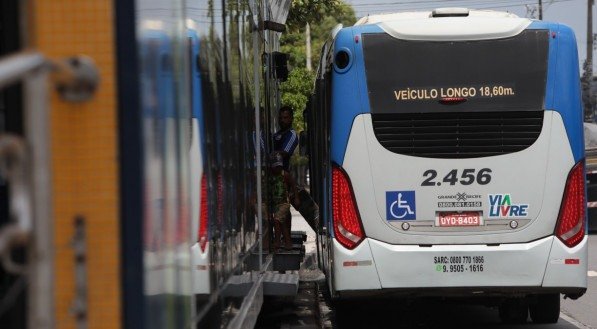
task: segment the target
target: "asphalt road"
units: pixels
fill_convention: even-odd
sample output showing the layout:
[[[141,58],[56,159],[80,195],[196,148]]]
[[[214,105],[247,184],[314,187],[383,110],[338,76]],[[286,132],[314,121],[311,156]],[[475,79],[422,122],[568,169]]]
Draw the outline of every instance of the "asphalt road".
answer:
[[[322,302],[320,307],[321,323],[322,327],[349,328],[511,328],[548,328],[552,329],[591,328],[597,329],[597,234],[593,233],[589,238],[589,266],[588,289],[586,294],[577,300],[562,299],[560,319],[557,324],[543,325],[537,325],[530,322],[524,325],[505,325],[500,322],[497,309],[483,306],[459,303],[448,303],[425,301],[406,304],[396,303],[388,303],[372,301],[349,307],[348,311],[349,317],[344,316],[337,320],[333,304]],[[299,214],[293,211],[292,229],[306,231],[308,236],[306,244],[306,253],[315,252],[315,237],[313,232]],[[296,327],[292,325],[287,327]]]

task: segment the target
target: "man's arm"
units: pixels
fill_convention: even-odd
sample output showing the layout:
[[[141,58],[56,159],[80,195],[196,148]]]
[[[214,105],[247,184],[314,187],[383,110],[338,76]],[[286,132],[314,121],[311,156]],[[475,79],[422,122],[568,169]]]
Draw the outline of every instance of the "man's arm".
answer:
[[[297,133],[293,130],[291,129],[287,135],[286,135],[281,147],[280,152],[283,156],[287,157],[293,154],[295,150],[298,145],[298,137]]]

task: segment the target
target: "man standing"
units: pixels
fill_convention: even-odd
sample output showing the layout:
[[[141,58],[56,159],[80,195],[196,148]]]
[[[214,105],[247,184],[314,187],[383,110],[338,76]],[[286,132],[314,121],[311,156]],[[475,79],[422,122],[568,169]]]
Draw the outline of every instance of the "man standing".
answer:
[[[280,129],[273,136],[273,143],[274,151],[282,155],[283,163],[283,170],[290,174],[290,158],[298,145],[298,134],[292,129],[293,117],[293,109],[288,106],[284,106],[279,109],[279,118],[278,118]],[[290,209],[286,208],[286,220],[284,223],[284,230],[290,237],[291,225],[291,218]]]
[[[290,172],[290,158],[298,145],[298,134],[292,129],[293,117],[293,109],[288,106],[284,106],[279,109],[279,122],[280,130],[273,135],[274,150],[282,155],[283,159],[283,169],[288,172]]]

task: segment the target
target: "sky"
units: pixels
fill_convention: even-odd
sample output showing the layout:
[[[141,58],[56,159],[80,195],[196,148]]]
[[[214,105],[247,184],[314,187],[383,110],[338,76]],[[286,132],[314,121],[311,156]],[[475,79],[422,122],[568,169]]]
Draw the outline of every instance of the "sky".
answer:
[[[435,8],[450,7],[462,7],[476,9],[490,9],[510,12],[522,17],[530,17],[534,9],[534,17],[538,17],[537,8],[538,0],[442,0],[444,1],[425,0],[344,0],[348,3],[352,5],[358,18],[371,14],[390,12],[420,10],[430,10]],[[587,2],[590,0],[542,0],[543,4],[543,20],[562,23],[571,27],[575,32],[578,45],[580,68],[586,57],[586,46],[587,38],[586,34],[587,22]],[[593,30],[597,29],[597,12],[594,6],[593,11]],[[593,59],[593,68],[594,74],[597,73],[597,64]]]

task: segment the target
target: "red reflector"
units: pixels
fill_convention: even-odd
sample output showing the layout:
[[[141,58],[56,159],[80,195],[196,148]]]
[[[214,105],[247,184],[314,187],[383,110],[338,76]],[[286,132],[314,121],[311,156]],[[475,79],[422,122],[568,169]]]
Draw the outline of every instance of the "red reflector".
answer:
[[[358,262],[356,261],[345,261],[344,263],[343,261],[343,266],[346,267],[358,266]]]
[[[556,236],[567,246],[571,248],[579,244],[585,236],[585,218],[586,214],[585,187],[585,179],[584,160],[576,164],[569,174],[566,184],[558,219],[558,223],[556,227]]]
[[[206,176],[205,174],[202,175],[200,191],[201,189],[200,204],[199,220],[198,237],[198,241],[202,252],[204,252],[207,244],[208,238],[207,234],[208,230],[209,216],[208,207],[207,193],[208,189]]]
[[[580,260],[578,259],[565,259],[565,264],[568,265],[576,265],[580,264]]]
[[[335,237],[339,243],[348,249],[353,249],[364,239],[365,235],[362,226],[352,188],[346,173],[338,167],[332,167],[332,209]]]

